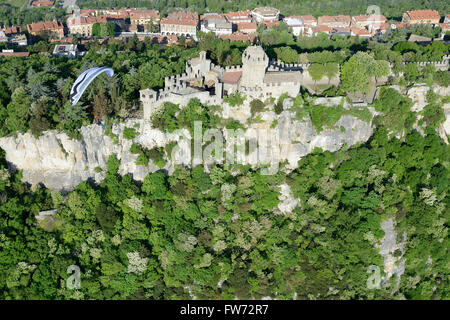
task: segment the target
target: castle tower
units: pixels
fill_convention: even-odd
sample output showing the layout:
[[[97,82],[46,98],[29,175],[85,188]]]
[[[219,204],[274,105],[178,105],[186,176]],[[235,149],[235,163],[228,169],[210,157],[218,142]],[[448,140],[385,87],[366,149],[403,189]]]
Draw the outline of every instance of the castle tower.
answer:
[[[151,89],[143,89],[145,90],[140,90],[140,98],[141,102],[143,105],[144,115],[144,119],[150,119],[151,115],[155,111],[157,99],[157,92]]]
[[[262,87],[264,78],[269,63],[269,59],[267,55],[261,46],[248,46],[245,50],[242,56],[243,68],[242,77],[240,81],[240,85],[246,87]]]

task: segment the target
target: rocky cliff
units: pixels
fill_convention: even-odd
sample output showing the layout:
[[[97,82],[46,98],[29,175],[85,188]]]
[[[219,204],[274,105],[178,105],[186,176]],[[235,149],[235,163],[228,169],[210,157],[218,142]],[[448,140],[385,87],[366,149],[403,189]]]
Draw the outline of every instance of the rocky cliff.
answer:
[[[81,140],[70,139],[65,133],[50,131],[36,139],[29,133],[0,138],[0,147],[6,151],[6,158],[12,167],[23,171],[23,181],[33,185],[41,183],[51,190],[66,191],[71,190],[82,181],[92,179],[98,182],[103,179],[107,160],[110,155],[115,155],[121,162],[119,171],[122,175],[130,173],[137,180],[142,180],[147,173],[156,171],[160,169],[150,161],[148,166],[136,165],[137,155],[130,152],[130,148],[133,142],[139,144],[148,149],[164,146],[171,141],[180,141],[180,135],[165,133],[153,128],[150,122],[143,120],[130,120],[125,123],[115,124],[112,129],[113,135],[106,135],[103,127],[99,125],[91,125],[81,128]],[[262,115],[263,122],[251,125],[250,128],[269,128],[273,124],[273,120],[277,118],[280,135],[280,153],[281,161],[287,160],[289,170],[296,168],[298,160],[308,154],[316,147],[332,152],[338,150],[345,144],[349,146],[368,140],[372,133],[370,124],[350,116],[342,116],[333,129],[325,129],[318,134],[309,118],[300,121],[293,120],[289,111],[285,111],[278,117],[272,112],[267,112]],[[133,140],[129,140],[123,137],[123,132],[126,127],[135,129],[137,134]],[[173,161],[166,159],[166,164],[163,168],[170,174],[173,170],[174,165]],[[286,140],[284,135],[288,134],[291,143],[283,144]],[[190,136],[186,129],[184,134]]]

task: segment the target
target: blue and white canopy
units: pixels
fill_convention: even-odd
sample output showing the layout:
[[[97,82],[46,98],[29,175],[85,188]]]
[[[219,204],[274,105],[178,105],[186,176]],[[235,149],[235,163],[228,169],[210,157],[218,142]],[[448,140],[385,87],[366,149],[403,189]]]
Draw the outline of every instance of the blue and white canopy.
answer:
[[[78,102],[82,95],[85,90],[94,79],[99,75],[104,72],[110,77],[113,76],[114,72],[113,69],[105,67],[95,67],[87,70],[82,73],[76,80],[71,90],[69,98],[71,104],[74,105]]]

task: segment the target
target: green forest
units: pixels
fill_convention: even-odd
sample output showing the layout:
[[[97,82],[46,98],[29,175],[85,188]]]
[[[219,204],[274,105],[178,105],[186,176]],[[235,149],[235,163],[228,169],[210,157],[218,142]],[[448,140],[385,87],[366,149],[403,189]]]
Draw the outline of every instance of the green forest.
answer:
[[[190,170],[180,167],[169,178],[161,172],[150,174],[139,184],[129,176],[117,175],[119,163],[114,157],[109,158],[106,179],[97,186],[84,182],[66,196],[40,187],[30,187],[20,183],[20,173],[9,174],[3,156],[1,165],[0,204],[0,299],[190,299],[189,293],[201,299],[227,299],[271,296],[282,299],[314,299],[449,299],[448,267],[449,175],[449,149],[435,133],[424,137],[416,132],[407,135],[403,141],[389,137],[385,128],[380,127],[367,144],[334,153],[317,151],[300,160],[299,168],[291,174],[262,175],[243,166],[215,166],[208,175],[200,165]],[[374,291],[366,287],[368,265],[382,266],[382,258],[372,244],[384,235],[379,222],[388,217],[396,217],[399,231],[406,231],[409,239],[405,249],[406,267],[398,289],[394,284]],[[278,202],[278,185],[283,182],[289,183],[296,197],[301,198],[301,206],[288,216],[272,214]],[[79,266],[82,274],[80,291],[67,289],[66,282],[69,275],[65,270],[71,265]],[[57,208],[57,215],[36,225],[35,216],[41,210]]]

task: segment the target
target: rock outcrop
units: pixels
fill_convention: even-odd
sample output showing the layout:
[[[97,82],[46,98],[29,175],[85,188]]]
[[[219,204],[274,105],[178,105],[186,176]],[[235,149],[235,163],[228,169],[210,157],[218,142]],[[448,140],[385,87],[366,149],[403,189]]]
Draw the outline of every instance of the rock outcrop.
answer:
[[[112,129],[112,137],[105,134],[105,129],[99,125],[91,125],[81,128],[81,140],[71,139],[64,133],[53,131],[46,132],[37,139],[29,133],[0,138],[0,147],[6,151],[6,159],[12,167],[23,171],[23,181],[33,185],[41,183],[51,190],[68,191],[72,189],[81,182],[90,179],[99,182],[105,177],[106,163],[110,155],[115,155],[120,161],[119,174],[131,174],[135,180],[142,180],[148,173],[163,169],[170,175],[174,168],[174,160],[166,159],[166,164],[162,169],[150,161],[148,166],[136,165],[138,155],[130,152],[131,143],[136,143],[147,149],[164,146],[171,141],[181,144],[185,141],[179,133],[165,133],[152,127],[150,122],[145,120],[130,120],[126,122],[114,125]],[[277,127],[280,135],[279,144],[271,146],[279,149],[280,162],[287,160],[287,170],[294,170],[297,166],[298,160],[308,154],[316,147],[333,152],[339,150],[344,144],[348,146],[368,140],[373,131],[370,124],[351,116],[342,116],[332,129],[325,129],[318,133],[312,124],[310,119],[306,118],[300,121],[293,118],[293,114],[289,111],[285,111],[279,116],[269,111],[262,114],[262,122],[249,125],[249,128],[272,129]],[[137,134],[133,140],[129,140],[123,137],[123,132],[126,127],[135,129]],[[182,130],[185,137],[190,137],[188,130]],[[183,164],[190,165],[188,156]],[[251,138],[247,131],[245,135],[247,139]],[[277,126],[273,126],[274,121],[278,122]],[[267,139],[273,138],[268,135]]]

